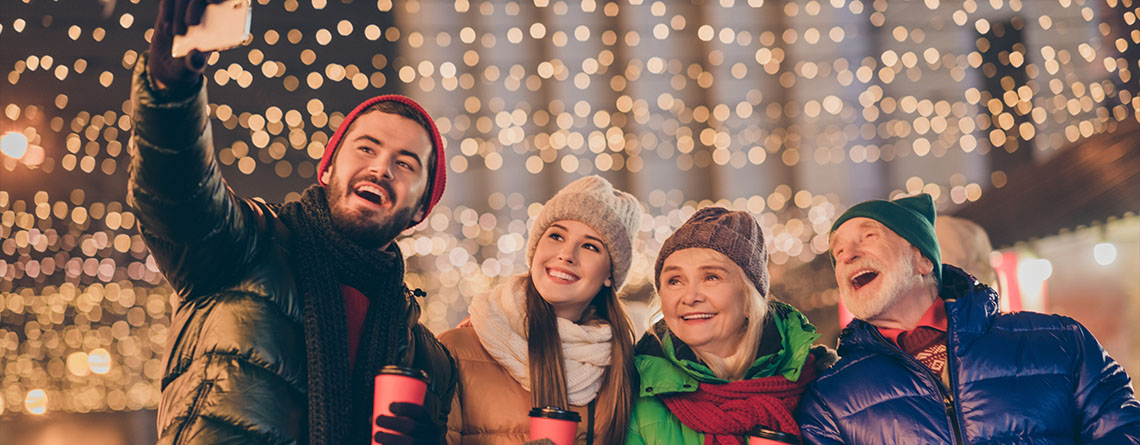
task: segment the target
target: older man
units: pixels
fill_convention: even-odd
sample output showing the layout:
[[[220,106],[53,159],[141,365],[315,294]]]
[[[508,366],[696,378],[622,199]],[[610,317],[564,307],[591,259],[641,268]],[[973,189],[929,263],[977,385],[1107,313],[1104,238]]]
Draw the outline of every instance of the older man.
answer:
[[[931,197],[925,194],[892,201],[869,201],[854,206],[835,221],[829,238],[841,298],[857,319],[841,334],[838,347],[841,361],[823,373],[802,398],[797,417],[806,443],[926,444],[971,443],[1140,443],[1140,404],[1134,396],[1129,377],[1082,325],[1067,317],[1026,312],[999,314],[996,292],[954,266],[941,264],[938,241],[934,234],[935,211]]]

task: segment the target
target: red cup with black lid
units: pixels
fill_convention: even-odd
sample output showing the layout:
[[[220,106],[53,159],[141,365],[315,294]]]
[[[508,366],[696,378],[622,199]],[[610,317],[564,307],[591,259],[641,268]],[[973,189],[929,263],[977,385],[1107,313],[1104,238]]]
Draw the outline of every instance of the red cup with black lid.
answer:
[[[747,436],[749,445],[774,445],[801,444],[800,438],[795,435],[770,429],[764,426],[756,426],[750,430]]]
[[[375,425],[376,418],[382,415],[391,417],[390,405],[395,402],[404,402],[422,405],[430,379],[426,373],[421,370],[391,365],[383,367],[375,377],[374,400],[374,406],[372,418],[372,436],[381,431],[393,434],[399,434]],[[374,438],[371,443],[376,444]]]
[[[529,412],[530,420],[530,427],[529,440],[549,439],[557,445],[574,445],[577,432],[577,426],[581,419],[578,413],[551,406],[545,407],[535,407]]]

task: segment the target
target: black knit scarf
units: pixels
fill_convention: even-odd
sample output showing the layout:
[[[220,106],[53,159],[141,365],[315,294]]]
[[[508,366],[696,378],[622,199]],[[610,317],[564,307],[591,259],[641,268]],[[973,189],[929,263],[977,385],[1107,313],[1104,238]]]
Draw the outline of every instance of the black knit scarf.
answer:
[[[306,189],[300,201],[276,206],[283,221],[292,231],[291,260],[299,294],[303,301],[303,319],[308,367],[308,444],[369,443],[374,377],[380,368],[388,364],[400,364],[396,356],[400,334],[407,331],[403,257],[395,241],[383,250],[364,249],[345,237],[333,225],[324,187],[315,185]],[[350,370],[347,334],[346,310],[341,284],[351,286],[367,296],[369,304],[357,349],[354,369]]]

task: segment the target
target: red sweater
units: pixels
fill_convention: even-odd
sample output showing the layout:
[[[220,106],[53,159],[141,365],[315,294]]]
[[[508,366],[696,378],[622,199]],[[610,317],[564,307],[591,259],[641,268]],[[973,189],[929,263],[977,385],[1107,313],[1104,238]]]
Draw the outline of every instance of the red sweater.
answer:
[[[901,329],[879,328],[881,334],[936,373],[941,375],[946,366],[947,354],[947,334],[948,324],[945,303],[941,298],[936,298],[915,327],[907,332]]]
[[[350,365],[350,370],[354,365],[355,357],[359,342],[359,338],[365,318],[366,313],[369,305],[369,301],[365,295],[356,289],[342,284],[342,293],[345,305],[347,318],[347,336]]]

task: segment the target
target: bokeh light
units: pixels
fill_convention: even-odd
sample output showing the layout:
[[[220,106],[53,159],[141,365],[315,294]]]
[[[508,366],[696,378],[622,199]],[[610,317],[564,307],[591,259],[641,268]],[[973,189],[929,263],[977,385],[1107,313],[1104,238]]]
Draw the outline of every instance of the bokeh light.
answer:
[[[20,159],[27,153],[28,147],[28,140],[26,136],[21,133],[15,132],[8,132],[0,136],[0,153],[16,159]]]
[[[47,410],[49,400],[46,392],[42,389],[33,389],[27,393],[27,395],[24,401],[24,406],[29,414],[39,415],[44,414]]]
[[[1097,243],[1093,248],[1093,256],[1096,263],[1102,266],[1107,266],[1112,264],[1117,259],[1117,250],[1114,244],[1107,242]]]

